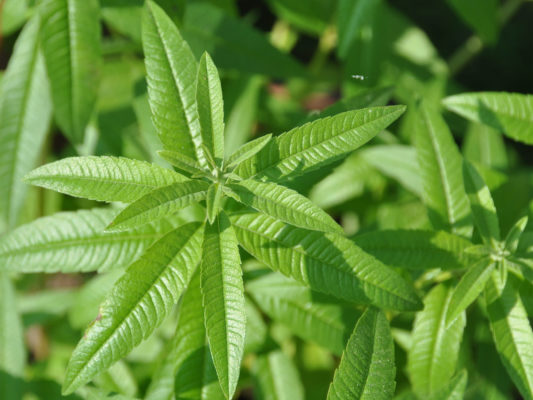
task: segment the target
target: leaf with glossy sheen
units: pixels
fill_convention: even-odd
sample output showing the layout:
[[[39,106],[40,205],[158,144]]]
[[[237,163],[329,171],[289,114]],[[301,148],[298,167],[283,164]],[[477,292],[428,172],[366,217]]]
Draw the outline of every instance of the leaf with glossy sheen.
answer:
[[[220,80],[217,69],[208,53],[204,53],[199,63],[198,72],[196,94],[196,98],[203,143],[205,144],[219,166],[224,158],[224,115],[222,91]]]
[[[105,230],[112,231],[126,230],[137,227],[173,214],[186,207],[205,198],[209,186],[206,182],[198,180],[191,180],[189,181],[176,183],[156,189],[143,196],[130,204],[120,212],[108,226]]]
[[[205,228],[201,269],[201,283],[206,331],[212,356],[222,390],[227,398],[231,399],[235,391],[239,377],[241,360],[243,356],[246,324],[245,317],[244,294],[241,265],[237,239],[229,220],[225,213],[220,213],[212,224],[208,224]]]
[[[423,187],[423,197],[428,210],[428,216],[434,228],[438,230],[447,230],[467,237],[471,235],[472,227],[468,200],[463,184],[463,175],[461,169],[462,158],[450,131],[442,117],[434,108],[423,102],[417,108],[418,115],[415,133],[415,142]]]
[[[0,165],[0,231],[4,223],[10,227],[15,226],[27,192],[27,187],[22,181],[23,176],[35,167],[39,155],[48,129],[51,116],[50,95],[43,58],[39,50],[39,44],[38,37],[40,25],[38,18],[33,18],[25,27],[17,40],[0,88]]]
[[[147,77],[149,100],[153,121],[165,149],[171,151],[177,151],[205,165],[205,161],[200,147],[202,142],[201,132],[196,101],[196,90],[195,85],[197,74],[197,62],[187,43],[182,38],[177,28],[172,21],[159,6],[148,0],[143,20],[143,28],[142,37]]]
[[[235,171],[244,178],[254,177],[267,178],[278,181],[298,176],[317,169],[340,159],[366,143],[400,116],[405,111],[405,106],[392,106],[388,107],[377,107],[347,112],[317,120],[303,125],[274,138],[259,152],[254,156],[243,162]]]
[[[351,241],[338,234],[306,230],[286,224],[267,215],[259,213],[248,212],[233,215],[231,219],[240,244],[248,252],[271,268],[293,278],[317,291],[345,300],[362,304],[373,304],[386,309],[405,310],[420,310],[421,303],[412,286],[391,269],[360,249]]]
[[[446,318],[446,323],[449,324],[454,321],[456,317],[468,307],[479,295],[483,290],[487,282],[496,266],[496,263],[486,257],[468,269],[454,289],[448,308]]]
[[[424,299],[424,310],[416,314],[412,336],[412,346],[408,353],[407,362],[407,369],[414,392],[421,398],[426,398],[444,387],[454,374],[457,366],[460,345],[466,320],[465,313],[461,313],[450,326],[446,326],[446,315],[452,295],[452,290],[444,284],[439,284],[432,289]]]
[[[168,169],[146,162],[127,158],[103,156],[99,157],[93,156],[85,157],[71,157],[47,164],[32,171],[24,178],[25,182],[73,196],[108,202],[117,201],[129,203],[150,192],[157,188],[169,185],[176,182],[182,182],[187,179],[183,176]]]
[[[221,203],[223,198],[223,188],[222,184],[218,183],[214,183],[210,185],[206,195],[206,204],[207,218],[210,223],[213,223],[221,207]]]
[[[505,286],[502,281],[499,272],[495,271],[491,276],[486,286],[485,297],[491,329],[496,348],[507,372],[524,398],[528,400],[533,399],[533,333],[526,310],[517,290],[511,279],[507,279]]]
[[[305,340],[314,342],[338,355],[343,351],[357,319],[360,313],[352,307],[338,303],[335,299],[314,291],[293,280],[275,272],[264,277],[255,280],[246,286],[247,291],[257,304],[270,318],[283,324],[294,334]]]
[[[262,182],[251,179],[247,179],[235,184],[228,185],[237,196],[238,200],[244,204],[290,224],[308,229],[332,232],[343,233],[342,228],[324,211],[308,199],[297,192],[293,190],[271,182]]]
[[[513,226],[508,233],[504,242],[505,244],[505,249],[509,251],[512,254],[516,252],[521,236],[525,229],[528,222],[528,215],[519,219]]]
[[[56,121],[65,135],[75,144],[82,143],[87,125],[91,117],[96,100],[99,80],[100,54],[100,39],[99,4],[97,0],[44,0],[41,8],[43,20],[42,39],[43,49],[52,90],[52,96]]]
[[[333,379],[328,392],[327,400],[348,400],[352,399],[371,400],[387,400],[392,399],[395,388],[395,375],[396,369],[394,361],[394,346],[388,321],[383,312],[371,307],[359,319],[349,340]]]
[[[188,284],[200,260],[202,229],[199,223],[190,223],[170,232],[151,246],[140,259],[133,263],[115,285],[111,293],[101,307],[99,315],[87,331],[75,350],[69,362],[63,387],[63,394],[71,393],[124,356],[143,340],[147,338],[168,314]]]
[[[435,394],[431,396],[429,400],[464,400],[464,393],[466,388],[468,376],[467,370],[463,369],[448,383],[442,389],[438,390]]]
[[[52,216],[44,217],[19,227],[0,239],[0,269],[29,273],[44,272],[48,273],[59,272],[67,273],[76,272],[101,271],[111,268],[120,268],[126,266],[139,257],[148,246],[165,233],[177,226],[181,220],[176,218],[157,224],[152,224],[127,232],[103,232],[111,219],[117,214],[117,210],[103,209],[94,209],[58,213]]]
[[[470,120],[482,123],[492,127],[513,139],[528,144],[533,144],[533,95],[528,95],[515,93],[497,92],[480,92],[476,93],[466,93],[448,97],[443,100],[444,106],[450,110]]]
[[[202,176],[207,173],[196,161],[180,153],[166,150],[157,151],[159,155],[179,170],[179,172],[189,177],[196,176]]]
[[[272,134],[267,134],[244,144],[237,149],[228,159],[226,163],[227,165],[227,169],[232,169],[237,167],[244,161],[255,155],[265,147],[272,138]]]
[[[469,199],[473,217],[477,229],[486,244],[491,245],[495,248],[500,238],[499,222],[495,206],[490,191],[481,176],[472,164],[465,160],[463,164],[464,186]]]
[[[304,400],[304,388],[299,376],[298,370],[291,359],[281,350],[276,350],[260,356],[255,361],[253,367],[253,375],[256,383],[254,387],[254,396],[259,400]]]

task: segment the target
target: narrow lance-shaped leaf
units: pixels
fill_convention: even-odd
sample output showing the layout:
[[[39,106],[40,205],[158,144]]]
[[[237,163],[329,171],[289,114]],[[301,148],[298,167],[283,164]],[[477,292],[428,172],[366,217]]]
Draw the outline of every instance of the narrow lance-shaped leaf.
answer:
[[[133,202],[120,212],[108,226],[107,230],[111,231],[116,230],[127,230],[162,218],[172,214],[192,204],[205,198],[209,186],[206,182],[198,180],[191,180],[189,181],[176,183],[156,189]]]
[[[347,112],[314,121],[293,129],[271,140],[259,153],[245,161],[235,171],[244,178],[254,177],[281,180],[298,176],[324,166],[342,158],[367,142],[398,118],[405,111],[405,106],[392,106],[388,107],[378,107]]]
[[[418,106],[418,117],[415,132],[415,142],[423,187],[423,197],[428,210],[428,216],[434,228],[451,231],[469,238],[472,230],[468,200],[464,189],[461,168],[462,158],[454,141],[451,133],[445,122],[438,112],[425,102],[421,102]]]
[[[159,155],[179,170],[179,172],[189,177],[198,176],[204,176],[207,172],[194,160],[180,153],[166,150],[157,151]]]
[[[125,158],[104,156],[100,157],[92,156],[67,158],[41,166],[26,175],[25,182],[73,196],[108,202],[117,201],[129,203],[159,187],[166,186],[176,182],[182,182],[187,179],[183,176],[168,169],[146,162]]]
[[[196,93],[196,98],[203,142],[207,147],[219,166],[224,158],[224,120],[222,91],[217,69],[209,55],[205,52],[199,62]]]
[[[244,161],[253,156],[263,149],[272,138],[272,134],[267,134],[244,144],[237,149],[228,159],[226,163],[227,165],[227,169],[232,169],[237,167]]]
[[[464,393],[466,388],[468,376],[467,370],[463,369],[445,386],[439,390],[433,395],[430,398],[430,400],[464,400]]]
[[[48,128],[51,115],[50,96],[44,63],[38,47],[39,20],[36,16],[27,24],[18,38],[2,82],[0,90],[0,154],[0,231],[4,224],[10,227],[15,226],[28,188],[22,181],[23,176],[35,166],[40,151]]]
[[[196,91],[195,86],[197,71],[197,62],[188,45],[183,39],[172,21],[159,6],[148,0],[143,20],[143,30],[142,37],[145,60],[150,108],[152,112],[153,121],[165,149],[171,151],[177,151],[205,165],[205,159],[202,154],[201,146],[202,140],[195,95]]]
[[[395,376],[394,347],[389,324],[383,312],[371,307],[365,311],[357,323],[341,359],[339,366],[336,371],[328,393],[327,400],[349,400],[353,399],[378,400],[388,400],[392,398],[395,388]]]
[[[99,315],[89,328],[75,350],[69,362],[63,387],[63,394],[71,393],[124,356],[150,334],[163,320],[173,307],[188,284],[192,275],[200,260],[202,231],[201,226],[197,223],[190,223],[170,232],[151,246],[142,257],[132,264],[118,281],[102,306]]]
[[[206,202],[207,218],[210,223],[213,223],[221,207],[221,203],[223,198],[223,192],[222,188],[223,188],[222,184],[218,183],[214,183],[210,185],[206,195]]]
[[[43,26],[42,33],[42,40],[47,69],[51,84],[55,115],[58,124],[65,135],[75,144],[82,144],[86,127],[92,114],[97,95],[99,77],[100,57],[100,38],[99,5],[97,0],[78,1],[74,0],[45,0],[42,5]]]
[[[288,225],[265,214],[250,212],[236,214],[231,217],[239,242],[248,252],[271,268],[293,278],[317,291],[345,300],[362,304],[373,304],[387,309],[404,310],[416,310],[421,307],[421,303],[412,286],[396,273],[373,257],[363,251],[352,242],[340,235],[307,230]]]
[[[342,228],[324,211],[308,199],[297,192],[293,190],[271,182],[262,182],[251,179],[247,179],[235,184],[228,185],[237,196],[237,199],[244,204],[270,215],[287,223],[304,228],[323,231],[342,233]]]
[[[258,400],[304,400],[304,389],[296,367],[291,359],[281,350],[276,350],[260,356],[254,361],[253,372],[254,379],[256,383],[254,393]]]
[[[507,372],[524,398],[528,400],[533,399],[533,333],[526,310],[512,279],[507,279],[504,285],[499,273],[495,271],[491,276],[486,287],[485,296],[491,329],[496,348]]]
[[[510,230],[507,235],[505,241],[505,249],[512,254],[516,252],[521,236],[525,229],[528,222],[528,216],[524,216],[517,221]]]
[[[203,257],[201,267],[201,283],[206,331],[213,360],[222,390],[227,398],[231,399],[236,389],[240,371],[240,365],[244,349],[245,329],[244,294],[241,265],[237,239],[227,216],[222,211],[213,223],[206,226],[203,247]]]

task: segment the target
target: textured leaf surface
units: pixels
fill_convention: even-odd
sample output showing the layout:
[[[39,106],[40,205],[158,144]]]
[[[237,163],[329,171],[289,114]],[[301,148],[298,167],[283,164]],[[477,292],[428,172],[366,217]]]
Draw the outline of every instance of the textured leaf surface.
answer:
[[[166,186],[176,182],[182,182],[186,180],[183,176],[172,171],[150,163],[126,158],[104,156],[100,157],[89,156],[67,158],[44,165],[30,172],[25,178],[26,182],[73,196],[87,198],[91,200],[131,202],[159,187]]]
[[[202,176],[206,173],[196,161],[180,153],[164,150],[162,150],[157,153],[167,161],[178,169],[183,174],[190,177],[194,175]]]
[[[483,123],[496,129],[504,133],[512,139],[528,144],[533,144],[533,95],[527,95],[515,93],[495,92],[480,92],[478,93],[468,93],[448,97],[443,100],[443,104],[450,110],[470,120]]]
[[[50,97],[44,62],[39,51],[38,36],[40,25],[38,18],[34,18],[25,27],[16,42],[14,50],[3,78],[0,93],[0,152],[0,231],[3,224],[12,227],[16,225],[18,215],[24,203],[27,187],[22,181],[23,176],[35,166],[48,128],[51,116]]]
[[[328,400],[346,400],[350,399],[387,400],[392,398],[395,390],[395,378],[394,347],[389,324],[383,312],[370,307],[360,318],[349,340],[333,379],[328,394]]]
[[[143,196],[129,205],[119,213],[106,229],[108,230],[125,230],[137,227],[172,214],[189,205],[205,198],[209,186],[208,183],[198,180],[191,180],[189,181],[176,183],[156,189]]]
[[[293,129],[273,139],[258,153],[241,164],[236,171],[239,175],[245,178],[256,176],[260,179],[264,177],[275,180],[279,180],[298,176],[319,168],[340,159],[359,147],[363,145],[398,118],[405,111],[405,106],[392,106],[388,107],[380,107],[351,111],[314,121]]]
[[[240,365],[244,350],[245,328],[246,330],[244,302],[244,292],[237,238],[228,218],[224,213],[220,213],[214,222],[206,226],[203,245],[203,256],[201,268],[201,284],[206,330],[213,359],[221,387],[227,398],[232,398],[236,388],[240,371]]]
[[[424,299],[424,310],[416,314],[412,338],[412,346],[408,353],[407,369],[413,389],[420,398],[426,398],[446,385],[455,372],[461,342],[466,319],[464,312],[460,314],[454,322],[447,327],[446,322],[446,314],[453,291],[442,283],[432,289]]]
[[[272,134],[267,134],[244,144],[237,149],[227,160],[227,168],[230,169],[237,167],[240,163],[253,156],[265,147],[272,137]]]
[[[103,231],[110,220],[117,214],[117,210],[103,209],[93,209],[74,212],[62,212],[48,217],[44,217],[22,226],[0,239],[0,269],[4,269],[29,273],[44,272],[48,273],[57,272],[83,272],[125,267],[141,255],[146,248],[163,234],[176,227],[180,220],[176,218],[159,224],[151,224],[128,232],[112,233]]]
[[[463,369],[462,371],[457,374],[452,380],[430,397],[430,400],[463,400],[468,378],[467,370]]]
[[[254,363],[253,372],[256,383],[254,389],[254,394],[258,400],[304,400],[304,389],[299,376],[298,371],[292,360],[281,350],[276,350],[260,356]]]
[[[69,362],[62,391],[67,394],[72,392],[118,360],[123,357],[151,333],[163,320],[188,284],[195,268],[200,260],[202,231],[201,226],[197,223],[190,223],[170,232],[151,246],[142,257],[129,267],[126,272],[118,281],[107,299],[101,307],[100,314],[89,328],[75,350]]]
[[[211,223],[214,221],[220,209],[223,196],[223,186],[219,183],[214,183],[210,185],[206,195],[206,208],[208,221]]]
[[[49,77],[51,85],[55,116],[58,124],[65,135],[75,144],[81,143],[95,104],[98,88],[100,60],[100,40],[99,5],[97,0],[78,1],[74,0],[45,0],[42,5],[43,26],[42,33],[42,43]]]
[[[274,273],[253,281],[246,286],[247,290],[258,305],[270,318],[283,324],[289,328],[291,332],[305,340],[310,340],[324,347],[338,355],[342,353],[359,315],[357,311],[350,306],[338,304],[336,300],[314,291],[291,279],[286,278],[280,274]]]
[[[468,200],[463,185],[463,176],[461,171],[462,159],[451,133],[444,120],[437,111],[425,103],[421,103],[418,108],[418,116],[415,131],[415,141],[423,187],[423,197],[428,210],[428,216],[435,229],[451,231],[465,236],[470,236],[472,229],[471,225]]]
[[[200,147],[202,140],[195,95],[196,91],[195,86],[197,71],[197,62],[188,45],[183,39],[175,25],[160,7],[150,1],[143,19],[143,45],[147,75],[148,92],[153,121],[165,149],[172,151],[178,151],[202,164],[205,160],[201,153]]]
[[[270,215],[287,223],[304,228],[323,231],[342,233],[342,228],[324,211],[308,199],[297,192],[293,190],[277,184],[269,182],[262,182],[251,179],[247,179],[235,184],[230,185],[230,188],[238,195],[238,199],[244,204]]]
[[[511,279],[507,279],[507,283],[504,285],[498,272],[494,272],[487,283],[485,296],[491,329],[495,344],[501,359],[509,375],[524,398],[528,400],[533,399],[533,332],[523,303]]]
[[[410,285],[394,271],[360,249],[354,243],[340,235],[306,230],[289,225],[264,214],[250,212],[232,216],[232,221],[240,244],[252,255],[273,269],[293,278],[317,291],[350,301],[365,304],[374,304],[387,309],[406,310],[418,310],[422,304]]]

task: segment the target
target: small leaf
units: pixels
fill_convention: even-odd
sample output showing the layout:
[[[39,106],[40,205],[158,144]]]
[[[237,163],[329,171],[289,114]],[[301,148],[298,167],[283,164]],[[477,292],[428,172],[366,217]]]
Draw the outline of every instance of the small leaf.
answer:
[[[304,400],[304,389],[299,376],[298,370],[291,359],[282,350],[276,350],[260,356],[254,361],[253,374],[256,384],[254,387],[254,395],[259,400]]]
[[[528,216],[524,216],[518,220],[508,233],[504,243],[505,243],[505,249],[512,254],[516,252],[521,236],[525,229],[528,222]]]
[[[468,1],[454,0],[447,0],[447,1],[461,18],[487,43],[493,44],[497,41],[500,25],[498,18],[498,14],[499,2],[496,0],[472,0]]]
[[[368,308],[360,318],[349,340],[328,392],[327,400],[347,400],[354,399],[377,400],[387,400],[392,399],[395,388],[395,378],[394,347],[389,324],[383,312],[373,308]]]
[[[189,177],[195,176],[196,175],[201,176],[205,176],[207,173],[196,161],[180,153],[166,150],[162,150],[157,153],[167,161],[178,169],[180,173]]]
[[[132,264],[118,281],[102,306],[99,316],[89,328],[75,350],[69,362],[63,387],[63,395],[71,393],[124,356],[149,335],[163,320],[178,300],[189,281],[200,259],[202,229],[198,223],[190,223],[170,232],[151,246],[142,257]]]
[[[464,400],[464,393],[466,388],[468,376],[467,370],[463,369],[445,386],[438,391],[430,397],[430,400]]]
[[[180,210],[188,206],[205,198],[209,186],[206,182],[198,180],[193,180],[189,181],[176,183],[156,189],[133,202],[120,212],[105,230],[112,231],[128,230],[162,218],[175,213]]]
[[[305,197],[295,191],[274,183],[268,182],[262,182],[251,179],[247,179],[235,184],[228,185],[238,197],[239,201],[246,205],[254,208],[287,223],[304,228],[323,231],[342,233],[342,229],[328,214]]]
[[[245,330],[244,293],[240,258],[237,239],[228,218],[224,213],[220,213],[212,224],[206,225],[203,246],[203,257],[201,267],[201,285],[203,300],[205,325],[210,348],[220,384],[226,398],[231,399],[236,389],[240,371],[240,365],[244,350]]]
[[[480,92],[476,93],[467,93],[448,97],[443,100],[444,106],[450,110],[470,120],[485,124],[505,134],[512,139],[528,144],[533,144],[533,95],[528,95],[515,93],[495,92]]]
[[[219,183],[214,183],[209,186],[206,197],[206,201],[207,217],[209,223],[213,223],[221,207],[221,203],[223,198],[223,185]]]
[[[243,162],[253,156],[264,148],[272,138],[272,134],[267,134],[242,145],[228,158],[227,163],[227,169],[231,170],[239,166]]]
[[[93,200],[112,202],[112,201],[131,202],[159,187],[166,186],[176,182],[184,182],[186,178],[168,169],[142,161],[119,157],[102,156],[102,157],[89,156],[67,158],[41,166],[26,175],[25,182],[73,196],[87,198]]]

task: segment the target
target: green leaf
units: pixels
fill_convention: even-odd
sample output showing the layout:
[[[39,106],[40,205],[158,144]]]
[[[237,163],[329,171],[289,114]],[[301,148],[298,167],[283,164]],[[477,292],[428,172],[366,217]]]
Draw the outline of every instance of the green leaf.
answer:
[[[107,209],[93,209],[74,212],[63,212],[47,217],[41,218],[20,227],[0,239],[0,269],[29,273],[44,272],[48,273],[59,272],[67,273],[74,272],[102,271],[111,268],[120,268],[128,265],[142,254],[145,249],[163,234],[176,227],[180,219],[175,219],[164,223],[148,225],[128,232],[112,233],[103,231],[110,220],[116,215],[118,211]]]
[[[2,12],[0,16],[0,31],[3,36],[7,36],[20,28],[25,22],[28,16],[29,6],[27,1],[15,0],[4,0],[2,8]]]
[[[226,163],[227,165],[227,169],[231,170],[239,166],[243,162],[248,159],[252,157],[264,148],[272,138],[272,134],[267,134],[244,144],[237,149],[228,159]]]
[[[472,245],[469,241],[458,236],[443,231],[401,230],[383,230],[361,234],[353,237],[354,243],[366,252],[375,257],[386,265],[408,269],[421,270],[427,270],[440,268],[446,270],[466,268],[475,259],[464,251]]]
[[[189,281],[200,260],[202,231],[200,224],[190,223],[170,232],[151,246],[142,257],[132,264],[118,281],[101,308],[99,315],[87,331],[75,350],[69,362],[63,387],[63,394],[71,393],[124,356],[149,335],[163,320],[178,300]]]
[[[291,130],[273,139],[257,154],[242,163],[236,171],[242,178],[256,177],[260,178],[264,177],[278,181],[298,176],[324,166],[342,158],[364,144],[399,117],[405,111],[405,106],[391,106],[389,107],[378,107],[351,111],[317,120]]]
[[[394,346],[388,321],[383,312],[373,308],[368,308],[360,318],[349,340],[328,392],[328,400],[362,399],[373,400],[387,400],[392,399],[395,388],[395,381]]]
[[[219,183],[214,183],[209,186],[206,197],[206,202],[207,218],[209,223],[213,223],[221,207],[221,203],[223,198],[223,185]]]
[[[471,122],[463,142],[463,153],[465,158],[474,163],[498,170],[506,170],[509,166],[509,162],[506,150],[504,139],[502,134],[491,127],[479,123]]]
[[[65,135],[70,139],[73,144],[79,144],[83,142],[85,130],[93,112],[96,100],[99,80],[100,58],[100,40],[99,3],[95,0],[89,0],[80,2],[76,0],[45,0],[41,7],[43,19],[42,41],[47,70],[50,80],[56,121]]]
[[[472,213],[476,227],[484,241],[487,245],[491,245],[493,248],[497,248],[500,237],[499,221],[491,194],[483,179],[472,164],[464,159],[463,166],[464,186],[469,199]]]
[[[528,400],[533,399],[533,333],[528,316],[518,292],[510,278],[504,285],[498,272],[494,272],[488,282],[486,288],[485,297],[492,334],[498,352],[507,372],[524,398]]]
[[[279,18],[288,22],[297,28],[315,35],[322,33],[329,23],[330,24],[336,8],[336,1],[326,2],[319,0],[311,0],[304,2],[297,0],[268,0],[267,3],[274,9],[275,13]]]
[[[153,2],[149,0],[143,19],[143,30],[142,37],[146,68],[149,99],[154,124],[165,149],[171,151],[177,151],[192,159],[197,160],[203,167],[205,163],[201,148],[202,139],[195,94],[196,90],[195,85],[197,74],[197,62],[187,43],[183,39],[175,25],[160,7]]]
[[[380,2],[379,0],[361,0],[357,1],[349,0],[339,0],[338,13],[338,29],[339,41],[337,51],[339,55],[342,59],[346,58],[351,47],[356,38],[361,35],[362,28],[364,27],[364,22],[368,20],[370,16],[374,13]]]
[[[424,201],[428,209],[428,216],[434,228],[438,230],[447,230],[464,236],[469,237],[472,231],[468,199],[464,189],[461,168],[462,158],[449,129],[440,114],[428,104],[421,102],[418,107],[418,116],[415,131],[415,146],[417,150],[420,172],[422,177]]]
[[[344,349],[350,335],[360,314],[350,306],[337,303],[335,299],[314,291],[291,279],[286,278],[280,274],[273,273],[253,281],[246,286],[247,291],[257,304],[270,318],[283,324],[289,328],[292,333],[305,340],[310,340],[331,351],[335,354],[340,355]]]
[[[448,306],[446,318],[446,324],[448,325],[473,302],[474,302],[482,291],[496,266],[495,262],[488,258],[484,258],[468,269],[459,282],[454,290]]]
[[[159,155],[179,170],[180,173],[189,177],[196,176],[203,176],[207,174],[206,170],[205,170],[194,160],[180,153],[164,150],[162,150],[157,152]]]
[[[119,157],[102,156],[102,157],[89,156],[67,158],[41,166],[26,175],[25,182],[73,196],[108,202],[117,201],[130,203],[157,188],[169,185],[176,182],[184,182],[186,178],[168,169],[142,161]]]
[[[412,336],[412,346],[408,353],[407,369],[413,389],[420,398],[426,398],[444,387],[455,373],[459,353],[459,349],[466,320],[465,313],[461,313],[450,326],[446,326],[446,316],[452,294],[452,290],[444,284],[439,284],[432,289],[424,299],[424,310],[416,314]]]
[[[524,216],[517,221],[509,231],[506,237],[504,244],[506,250],[513,254],[516,252],[521,236],[525,229],[528,222],[528,216]]]
[[[464,393],[466,388],[468,376],[467,370],[463,369],[448,383],[434,394],[430,398],[430,400],[464,400]]]
[[[305,197],[293,190],[271,182],[262,182],[251,179],[247,179],[235,184],[228,185],[238,197],[239,201],[246,205],[256,209],[287,223],[304,228],[323,231],[342,233],[342,229],[328,214]]]
[[[533,144],[533,95],[528,95],[515,93],[495,92],[480,92],[476,93],[467,93],[448,97],[443,100],[444,106],[450,110],[470,120],[482,123],[502,132],[512,139],[528,144]]]
[[[25,27],[17,40],[0,88],[0,156],[0,231],[4,230],[2,225],[13,227],[17,224],[17,220],[24,203],[27,187],[22,182],[22,177],[34,167],[39,155],[48,129],[51,116],[50,95],[43,58],[39,51],[38,38],[40,24],[38,18],[33,18]]]
[[[259,213],[248,212],[233,215],[231,219],[241,246],[252,255],[273,269],[293,278],[315,290],[345,300],[363,304],[373,304],[387,309],[404,310],[418,310],[421,304],[411,285],[392,270],[357,247],[354,243],[340,235],[306,230],[286,224],[267,215]]]
[[[209,187],[208,183],[200,180],[191,180],[184,182],[179,182],[153,190],[130,204],[120,212],[108,226],[105,230],[112,231],[126,230],[137,227],[173,214],[186,207],[205,198]]]
[[[221,84],[217,69],[208,53],[204,53],[200,60],[197,79],[196,98],[203,142],[207,147],[214,158],[218,166],[224,158],[224,110]]]
[[[446,0],[455,11],[464,21],[468,25],[473,28],[476,33],[487,43],[494,44],[497,40],[499,31],[498,8],[500,3],[496,0],[472,0],[468,1],[456,0]]]
[[[298,370],[291,359],[281,350],[276,350],[260,356],[255,361],[253,367],[253,375],[256,383],[254,387],[254,397],[258,400],[304,400],[304,389],[299,376]]]
[[[244,349],[245,331],[244,293],[237,238],[228,218],[224,213],[220,213],[212,224],[206,225],[203,246],[203,257],[201,267],[201,283],[206,331],[214,363],[222,390],[227,398],[231,399],[236,389],[240,371],[240,365]]]

